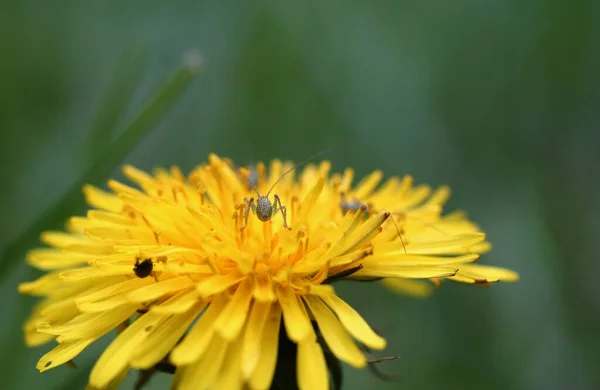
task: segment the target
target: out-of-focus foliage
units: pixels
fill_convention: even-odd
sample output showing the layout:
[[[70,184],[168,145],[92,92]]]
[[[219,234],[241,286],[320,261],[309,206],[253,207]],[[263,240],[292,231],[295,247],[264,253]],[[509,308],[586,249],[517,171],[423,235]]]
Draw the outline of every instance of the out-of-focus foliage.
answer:
[[[203,51],[206,71],[171,112],[125,161],[145,169],[175,163],[188,170],[213,151],[245,164],[276,157],[298,160],[328,146],[337,147],[327,155],[337,171],[353,165],[360,176],[380,167],[388,175],[413,174],[418,182],[450,185],[454,191],[450,207],[468,209],[470,216],[484,227],[495,248],[480,261],[519,270],[521,283],[480,288],[445,283],[433,297],[424,301],[393,295],[375,283],[356,289],[342,284],[337,288],[389,341],[388,353],[401,355],[403,359],[380,366],[401,376],[400,383],[383,383],[364,371],[345,370],[346,389],[379,388],[429,389],[599,389],[600,330],[600,251],[594,243],[600,234],[600,185],[596,171],[600,164],[600,3],[592,0],[462,1],[298,2],[159,2],[7,1],[0,12],[0,161],[2,184],[0,195],[0,247],[2,251],[68,189],[84,169],[91,123],[123,51],[138,44],[148,50],[147,68],[127,114],[136,113],[157,81],[177,67],[182,54],[192,47]],[[64,366],[40,376],[34,364],[49,347],[25,349],[19,329],[34,300],[16,295],[17,282],[37,276],[17,257],[18,265],[1,277],[0,372],[5,389],[83,389],[89,368],[106,339],[77,359],[78,372]],[[159,375],[148,389],[163,389],[170,378]],[[122,388],[132,389],[133,376]]]

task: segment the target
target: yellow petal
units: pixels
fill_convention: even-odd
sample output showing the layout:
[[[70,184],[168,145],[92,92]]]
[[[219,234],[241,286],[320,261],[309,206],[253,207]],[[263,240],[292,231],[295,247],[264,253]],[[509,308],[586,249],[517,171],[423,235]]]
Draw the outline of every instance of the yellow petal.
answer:
[[[155,238],[153,232],[148,228],[144,226],[134,227],[126,227],[116,226],[114,227],[92,227],[85,229],[85,234],[93,238],[104,241],[108,243],[112,243],[129,242],[133,244],[135,242],[145,243],[154,242]]]
[[[375,254],[366,258],[363,262],[363,266],[368,267],[372,266],[376,268],[380,266],[405,267],[431,266],[442,265],[451,265],[462,264],[472,262],[478,259],[480,255],[472,254],[461,256],[430,256],[399,253],[386,253],[384,254]]]
[[[283,287],[279,286],[276,290],[279,302],[282,308],[285,326],[287,334],[291,341],[298,342],[309,337],[314,337],[314,331],[311,323],[303,303],[296,295],[291,287]]]
[[[346,168],[343,173],[341,177],[340,186],[340,190],[343,191],[347,191],[349,187],[350,187],[354,177],[354,170],[351,168]]]
[[[76,303],[79,305],[86,302],[94,302],[110,298],[116,295],[128,292],[135,289],[148,285],[156,282],[151,278],[146,278],[142,279],[138,278],[133,278],[120,283],[109,286],[82,296],[76,299]]]
[[[222,180],[224,180],[225,184],[230,191],[234,193],[240,193],[240,194],[245,192],[242,184],[239,178],[229,165],[225,163],[214,154],[209,155],[209,161],[213,166],[217,168]]]
[[[71,331],[79,328],[83,325],[84,327],[93,323],[98,323],[98,320],[102,321],[101,316],[108,318],[111,317],[106,314],[102,313],[101,314],[91,313],[84,313],[82,314],[78,314],[76,317],[65,323],[59,324],[53,324],[49,322],[39,322],[35,325],[38,331],[55,335],[60,335]],[[85,337],[85,339],[91,338],[93,337]]]
[[[71,245],[85,243],[94,242],[88,237],[83,235],[64,233],[66,232],[50,231],[46,231],[41,234],[40,239],[41,241],[50,246],[61,248],[65,248]]]
[[[61,284],[59,272],[52,272],[44,275],[34,281],[21,283],[18,287],[19,293],[26,294],[41,296],[44,296]]]
[[[111,179],[108,182],[108,186],[115,194],[119,195],[123,194],[135,197],[145,198],[146,194],[132,187]]]
[[[345,362],[357,368],[361,368],[365,367],[367,363],[365,355],[359,349],[344,327],[327,306],[318,297],[305,296],[305,300],[317,323],[320,331],[327,344],[336,357]]]
[[[324,296],[335,295],[335,290],[333,286],[326,284],[316,284],[308,283],[307,286],[308,293],[311,295],[318,296]]]
[[[194,319],[198,316],[205,306],[202,304],[198,304],[191,310],[186,313],[170,316],[163,322],[152,329],[148,335],[147,339],[137,349],[131,360],[131,367],[141,369],[149,369],[165,357],[182,337]]]
[[[101,388],[96,388],[88,384],[86,388],[86,390],[117,390],[122,382],[124,381],[130,370],[128,366],[127,368],[123,369],[116,377],[111,380],[107,386],[100,389]]]
[[[178,384],[177,390],[189,390],[208,389],[213,388],[215,383],[218,379],[218,375],[220,371],[228,349],[228,343],[220,337],[216,335],[212,339],[206,353],[196,362],[185,368],[182,376]]]
[[[322,177],[318,181],[308,193],[302,202],[300,207],[298,219],[298,223],[306,223],[309,214],[312,210],[323,188],[325,181]]]
[[[208,297],[212,295],[220,293],[224,291],[230,287],[240,282],[243,278],[242,276],[234,274],[224,274],[226,275],[219,274],[207,278],[198,283],[196,287],[198,291],[202,297]]]
[[[215,390],[243,389],[243,379],[241,370],[242,362],[241,355],[242,357],[241,346],[239,342],[230,344],[227,355],[225,357],[220,374],[218,375],[218,379],[214,385]]]
[[[124,305],[107,312],[102,312],[92,319],[91,317],[87,317],[87,322],[84,324],[82,323],[63,333],[57,338],[57,341],[62,342],[69,342],[102,336],[132,316],[136,311],[137,306],[133,305]]]
[[[331,268],[350,264],[359,261],[364,258],[372,252],[369,248],[364,250],[359,250],[340,256],[336,257],[331,260],[330,266]]]
[[[137,220],[129,215],[121,213],[116,213],[99,210],[89,210],[87,213],[88,220],[93,223],[96,220],[116,225],[126,225],[133,226],[137,225]],[[101,242],[89,239],[87,243],[101,243]]]
[[[452,253],[452,251],[468,251],[468,248],[485,241],[485,233],[471,233],[469,234],[464,234],[445,237],[441,239],[430,240],[421,242],[413,241],[408,245],[407,249],[409,253],[420,254],[441,254]],[[396,247],[399,252],[401,247]]]
[[[428,204],[437,205],[442,205],[446,203],[449,198],[451,194],[451,189],[447,186],[439,186],[429,198],[427,201]]]
[[[349,305],[340,298],[334,295],[320,298],[337,314],[340,321],[353,337],[371,348],[380,350],[386,347],[386,341],[374,332],[362,317]]]
[[[419,298],[425,298],[431,295],[433,291],[433,285],[428,281],[395,278],[391,278],[382,280],[382,284],[391,290],[395,292],[408,295]]]
[[[145,302],[152,301],[169,294],[173,292],[177,292],[193,285],[194,281],[188,276],[183,276],[179,277],[176,277],[164,280],[151,284],[143,286],[128,293],[126,298],[131,302]]]
[[[210,304],[197,322],[191,329],[181,343],[174,348],[170,356],[171,362],[176,365],[186,365],[195,362],[204,354],[208,347],[210,342],[215,336],[215,320],[225,307],[228,300],[226,296],[222,295],[216,297]]]
[[[232,298],[216,320],[215,325],[218,333],[226,340],[231,341],[236,339],[243,326],[246,321],[252,295],[251,294],[251,290],[250,281],[247,279],[240,283],[235,293]]]
[[[451,266],[433,266],[427,267],[423,266],[419,267],[401,267],[387,266],[376,264],[372,265],[370,264],[352,275],[352,278],[359,279],[364,277],[369,278],[401,278],[422,279],[444,277],[454,276],[459,268]]]
[[[273,290],[273,285],[268,274],[264,273],[266,274],[260,275],[256,275],[254,279],[253,288],[253,294],[254,298],[258,301],[265,302],[272,302],[278,300]]]
[[[377,187],[383,176],[383,173],[378,170],[373,172],[367,176],[358,183],[354,192],[354,196],[358,199],[363,199],[370,195],[373,190]]]
[[[86,267],[78,268],[60,272],[59,276],[61,280],[66,280],[71,282],[84,280],[89,279],[93,279],[105,277],[114,276],[130,275],[132,272],[132,268],[130,265],[127,269],[111,270],[105,270],[94,267]],[[115,278],[115,283],[127,280],[123,279]]]
[[[129,364],[131,358],[136,352],[139,347],[144,341],[150,332],[164,317],[148,312],[140,317],[130,325],[120,334],[116,338],[104,351],[92,369],[90,376],[90,385],[97,387],[102,388],[108,385],[112,379],[117,377]]]
[[[122,170],[123,174],[130,180],[134,182],[140,186],[146,193],[151,193],[154,188],[156,188],[156,184],[154,178],[149,174],[130,165],[125,165]]]
[[[184,290],[174,296],[166,301],[158,305],[152,307],[151,310],[163,315],[172,314],[180,314],[186,312],[192,308],[195,304],[201,301],[197,291],[194,289],[189,291]]]
[[[79,265],[85,263],[94,257],[94,255],[69,252],[61,250],[51,249],[34,249],[27,253],[26,259],[29,264],[43,270],[54,270]]]
[[[402,198],[400,204],[401,209],[406,210],[415,207],[422,202],[427,198],[431,192],[431,187],[424,185],[420,185],[415,187],[410,191],[407,192]]]
[[[93,207],[102,209],[113,212],[120,212],[124,205],[122,201],[115,195],[104,191],[90,185],[85,185],[83,188],[84,195],[87,203]]]
[[[380,233],[379,227],[386,221],[390,214],[381,213],[372,217],[353,232],[347,240],[345,240],[343,246],[339,249],[335,255],[338,256],[344,255],[358,248],[362,245],[367,242]]]
[[[129,303],[125,295],[118,295],[99,301],[95,302],[91,302],[87,301],[79,303],[75,306],[82,312],[87,313],[93,313],[109,311],[114,309],[120,306],[125,305]]]
[[[256,367],[260,359],[261,345],[263,337],[263,330],[265,329],[267,320],[269,317],[271,304],[257,301],[255,301],[252,306],[251,312],[243,334],[244,336],[242,346],[242,370],[246,378],[249,378]]]
[[[42,319],[52,324],[63,324],[73,319],[81,313],[75,304],[74,299],[64,299],[60,298],[56,300],[46,300],[41,306],[40,310],[37,314],[38,320]]]
[[[250,383],[252,388],[258,390],[266,390],[270,388],[275,370],[277,361],[278,344],[281,320],[281,309],[279,305],[274,304],[268,317],[264,327],[260,352],[258,365],[250,378]]]
[[[470,283],[491,283],[499,281],[510,282],[515,282],[519,280],[519,275],[514,271],[498,267],[495,267],[478,264],[467,264],[463,265],[460,265],[456,276],[468,278],[473,281]]]
[[[329,388],[327,367],[321,346],[315,340],[307,340],[298,344],[297,365],[298,385],[301,390],[328,390]]]
[[[54,335],[43,333],[39,333],[35,328],[27,327],[25,329],[25,342],[26,346],[31,347],[36,347],[48,343],[56,337]]]
[[[61,365],[72,359],[78,355],[88,346],[96,340],[95,338],[93,339],[82,340],[69,343],[64,343],[59,345],[42,357],[37,364],[36,368],[42,373],[57,366]]]

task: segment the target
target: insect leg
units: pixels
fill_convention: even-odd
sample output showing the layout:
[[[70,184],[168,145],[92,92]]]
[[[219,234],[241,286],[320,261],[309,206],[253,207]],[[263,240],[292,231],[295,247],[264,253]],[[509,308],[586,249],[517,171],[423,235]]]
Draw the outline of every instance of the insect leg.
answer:
[[[244,229],[248,224],[248,220],[250,212],[251,209],[254,215],[256,212],[256,207],[254,203],[254,198],[249,198],[251,199],[244,198],[244,202],[246,203],[245,217],[244,215],[245,221],[244,226],[241,228]]]
[[[288,227],[286,214],[287,210],[285,206],[283,206],[279,197],[276,193],[274,196],[274,205],[273,205],[275,210],[274,214],[276,210],[280,210],[282,212],[283,220],[283,227],[289,230],[293,230],[289,226]]]
[[[405,253],[407,252],[406,249],[406,247],[404,241],[402,237],[401,232],[396,222],[393,218],[390,218],[394,225],[396,229],[402,244]]]

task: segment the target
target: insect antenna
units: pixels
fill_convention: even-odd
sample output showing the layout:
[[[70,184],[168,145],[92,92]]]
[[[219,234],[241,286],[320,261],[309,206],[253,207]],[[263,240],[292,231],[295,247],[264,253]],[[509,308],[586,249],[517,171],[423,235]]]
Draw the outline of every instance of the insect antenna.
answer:
[[[281,175],[272,186],[269,190],[265,196],[269,197],[268,196],[270,193],[279,182],[280,181],[288,174],[295,169],[313,159],[333,149],[333,147],[329,147],[327,148],[322,150],[316,153],[296,164]]]
[[[403,239],[399,228],[396,222],[393,217],[389,219],[393,222],[400,238],[405,253],[407,252],[406,249],[406,247]]]

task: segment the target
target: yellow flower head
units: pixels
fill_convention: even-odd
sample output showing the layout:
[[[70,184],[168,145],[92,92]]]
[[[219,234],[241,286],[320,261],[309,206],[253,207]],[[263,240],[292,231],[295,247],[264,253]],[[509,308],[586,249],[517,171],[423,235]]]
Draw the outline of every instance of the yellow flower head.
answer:
[[[385,340],[373,331],[359,314],[335,294],[330,282],[337,279],[374,280],[454,279],[463,282],[517,280],[511,271],[470,266],[487,247],[484,235],[462,215],[441,216],[441,207],[449,192],[444,187],[431,194],[427,187],[412,187],[411,178],[393,178],[375,191],[382,174],[376,172],[352,188],[352,170],[330,176],[328,161],[306,167],[296,181],[293,173],[280,177],[292,164],[273,160],[268,171],[262,163],[253,170],[234,168],[231,162],[211,154],[208,164],[199,166],[186,178],[179,169],[159,170],[152,176],[127,165],[123,173],[138,185],[139,189],[109,180],[111,194],[87,185],[83,191],[92,208],[85,217],[70,218],[67,232],[45,232],[41,239],[52,248],[32,250],[28,255],[29,264],[50,272],[36,281],[22,284],[19,292],[46,297],[25,325],[26,343],[37,346],[54,339],[60,344],[41,359],[37,367],[41,372],[70,361],[95,340],[117,327],[119,334],[97,361],[90,375],[89,388],[114,389],[130,369],[150,369],[160,363],[175,367],[173,389],[269,389],[275,372],[281,329],[297,347],[297,378],[300,389],[328,389],[327,352],[354,367],[364,367],[368,360],[356,341],[376,350],[385,348]],[[268,216],[258,198],[268,195],[272,208]],[[281,178],[274,191],[267,192]]]

